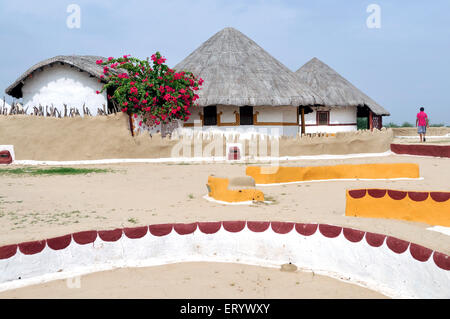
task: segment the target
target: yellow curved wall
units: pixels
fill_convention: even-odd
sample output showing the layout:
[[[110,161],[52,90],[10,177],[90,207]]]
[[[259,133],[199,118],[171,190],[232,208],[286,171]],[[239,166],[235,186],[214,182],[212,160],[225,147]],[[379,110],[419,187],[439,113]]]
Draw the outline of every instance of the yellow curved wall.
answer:
[[[316,180],[341,179],[380,179],[403,178],[419,178],[419,168],[418,164],[408,163],[394,163],[392,164],[349,164],[330,166],[293,167],[281,166],[275,168],[270,172],[271,167],[264,168],[257,166],[251,166],[246,168],[246,175],[253,177],[256,184],[282,183],[303,181]],[[267,169],[267,174],[263,171]]]
[[[429,195],[427,199],[420,201],[416,201],[407,196],[402,199],[393,199],[386,193],[383,197],[375,198],[367,194],[360,198],[353,198],[347,190],[346,195],[346,210],[345,215],[355,217],[379,218],[394,219],[426,223],[430,225],[437,225],[450,227],[450,200],[439,202],[433,200]]]
[[[228,189],[229,179],[210,176],[208,178],[208,184],[209,196],[217,200],[228,202],[258,201],[264,201],[264,195],[261,191],[253,189],[231,190]]]

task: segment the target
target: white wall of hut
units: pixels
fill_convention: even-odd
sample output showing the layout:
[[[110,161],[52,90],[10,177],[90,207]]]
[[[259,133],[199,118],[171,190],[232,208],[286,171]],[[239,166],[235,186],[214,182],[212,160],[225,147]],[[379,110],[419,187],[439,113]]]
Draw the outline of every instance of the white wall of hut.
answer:
[[[96,91],[101,91],[102,85],[97,78],[91,76],[85,72],[80,72],[77,68],[73,68],[67,65],[56,64],[52,66],[46,66],[39,70],[33,73],[31,77],[26,80],[22,89],[24,108],[31,110],[35,107],[44,106],[53,107],[57,108],[60,112],[64,112],[64,104],[66,104],[68,109],[73,108],[77,108],[82,116],[83,114],[83,105],[88,108],[92,115],[97,115],[98,108],[103,109],[103,105],[107,106],[107,96],[106,92],[96,94]]]
[[[276,135],[276,131],[280,135],[293,136],[301,132],[301,118],[298,119],[298,125],[294,125],[297,123],[297,108],[290,106],[281,106],[277,107],[269,106],[255,106],[253,110],[257,120],[258,125],[236,125],[236,116],[239,112],[239,107],[218,105],[217,110],[220,120],[220,125],[208,126],[203,126],[203,131],[228,131],[233,130],[240,133],[255,132]],[[306,133],[332,133],[357,130],[357,107],[320,107],[314,108],[313,112],[305,115]],[[329,125],[318,125],[317,116],[318,111],[322,111],[329,112]],[[192,112],[192,115],[187,123],[192,125],[196,121],[200,121],[201,108]]]

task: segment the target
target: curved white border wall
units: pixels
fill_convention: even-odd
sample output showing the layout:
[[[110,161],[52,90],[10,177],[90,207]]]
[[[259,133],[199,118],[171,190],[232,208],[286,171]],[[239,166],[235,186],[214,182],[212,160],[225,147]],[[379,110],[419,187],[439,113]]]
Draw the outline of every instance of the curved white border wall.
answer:
[[[387,151],[382,153],[369,153],[351,154],[335,155],[331,154],[296,156],[270,157],[259,157],[251,158],[247,156],[240,159],[242,160],[228,160],[226,156],[218,157],[180,157],[158,158],[142,158],[120,159],[79,160],[73,161],[31,160],[16,160],[11,164],[24,165],[77,165],[127,163],[166,163],[196,162],[200,163],[217,162],[245,163],[246,160],[265,162],[292,161],[307,160],[347,159],[354,158],[381,157],[395,155],[392,151]]]
[[[325,224],[308,224],[281,222],[224,221],[220,222],[203,222],[187,224],[167,224],[102,231],[83,232],[46,240],[0,247],[0,291],[91,272],[119,267],[151,266],[179,262],[203,261],[208,262],[229,262],[274,267],[290,262],[296,265],[302,270],[308,270],[346,280],[396,298],[450,298],[450,258],[446,255],[393,237]]]

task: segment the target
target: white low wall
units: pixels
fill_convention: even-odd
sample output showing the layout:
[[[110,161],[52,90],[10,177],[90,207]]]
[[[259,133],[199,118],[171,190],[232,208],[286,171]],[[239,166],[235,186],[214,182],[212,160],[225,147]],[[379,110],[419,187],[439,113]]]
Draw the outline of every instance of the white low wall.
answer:
[[[230,221],[226,222],[203,222],[188,224],[168,224],[102,231],[83,232],[46,240],[0,247],[0,291],[57,279],[66,278],[91,272],[119,267],[135,267],[159,265],[178,262],[204,261],[217,262],[230,262],[272,267],[291,262],[303,270],[312,270],[317,273],[328,275],[376,290],[388,296],[402,298],[450,298],[450,259],[447,255],[392,237],[324,224],[304,224],[284,222],[261,222]]]

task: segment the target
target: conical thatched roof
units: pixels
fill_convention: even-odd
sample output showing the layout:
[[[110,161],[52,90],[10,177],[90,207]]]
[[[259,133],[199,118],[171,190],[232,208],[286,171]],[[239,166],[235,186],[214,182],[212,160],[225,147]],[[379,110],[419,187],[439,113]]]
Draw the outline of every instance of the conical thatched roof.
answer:
[[[378,115],[391,115],[388,111],[358,89],[334,70],[317,58],[313,58],[299,69],[295,73],[303,83],[306,83],[320,95],[324,101],[324,105],[329,106],[366,106],[374,113]]]
[[[204,82],[199,93],[198,105],[203,106],[220,104],[241,106],[246,105],[254,106],[309,105],[321,104],[321,98],[308,87],[300,83],[293,72],[269,54],[249,38],[234,28],[225,28],[214,35],[173,68],[178,71],[189,71],[202,78]]]
[[[86,72],[92,76],[100,79],[100,77],[103,73],[103,65],[97,65],[96,61],[101,59],[105,60],[105,57],[95,56],[83,56],[71,55],[69,56],[57,56],[40,62],[34,65],[30,68],[24,73],[12,84],[5,90],[6,93],[16,98],[22,98],[22,89],[24,82],[27,78],[30,75],[37,70],[46,66],[50,66],[59,63],[69,65],[74,67],[82,71]]]

